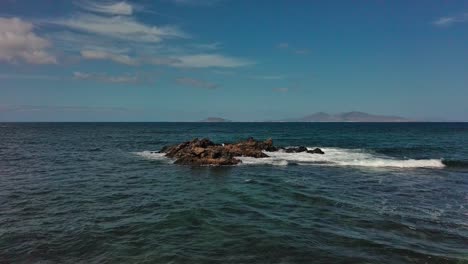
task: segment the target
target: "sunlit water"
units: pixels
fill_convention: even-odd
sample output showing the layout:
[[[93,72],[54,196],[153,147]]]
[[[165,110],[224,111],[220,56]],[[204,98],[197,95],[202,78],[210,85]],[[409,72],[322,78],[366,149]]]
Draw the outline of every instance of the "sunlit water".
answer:
[[[0,123],[0,263],[409,263],[468,263],[468,124],[446,123],[406,124],[309,123],[51,123]],[[268,153],[270,158],[262,159],[242,158],[242,165],[219,168],[180,166],[156,153],[162,146],[200,137],[207,137],[217,142],[232,142],[250,136],[260,139],[273,138],[275,145],[321,147],[326,155],[299,153]]]

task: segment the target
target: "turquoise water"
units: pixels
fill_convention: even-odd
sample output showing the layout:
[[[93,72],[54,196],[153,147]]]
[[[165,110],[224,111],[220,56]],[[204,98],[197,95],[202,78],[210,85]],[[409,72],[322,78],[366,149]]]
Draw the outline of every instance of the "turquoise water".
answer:
[[[468,263],[468,123],[367,124],[355,123],[23,123],[0,123],[0,263],[412,263]],[[218,143],[236,141],[251,136],[260,139],[272,138],[277,146],[322,147],[326,155],[270,153],[269,159],[244,159],[244,164],[228,167],[201,167],[179,166],[153,152],[166,145],[201,137],[207,137]]]

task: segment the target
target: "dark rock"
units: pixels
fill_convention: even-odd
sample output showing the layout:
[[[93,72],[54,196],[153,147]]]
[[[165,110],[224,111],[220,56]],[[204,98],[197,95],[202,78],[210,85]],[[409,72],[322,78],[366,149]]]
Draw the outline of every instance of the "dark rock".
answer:
[[[267,140],[263,142],[263,147],[265,151],[271,152],[278,151],[278,148],[273,145],[273,140],[271,138],[267,139]]]
[[[235,165],[242,161],[239,160],[234,158],[201,158],[186,156],[178,159],[174,162],[175,164],[186,165],[194,165],[198,166],[207,165],[217,166],[226,165]]]
[[[316,148],[312,150],[307,150],[307,153],[316,154],[325,154],[320,148]]]
[[[288,153],[295,153],[304,152],[308,151],[306,147],[302,146],[298,146],[300,147],[293,147],[284,149],[285,152]]]
[[[198,138],[172,146],[166,146],[161,149],[160,153],[164,153],[167,157],[175,159],[175,164],[192,165],[211,165],[215,166],[226,165],[234,165],[242,162],[235,157],[245,157],[264,158],[269,156],[263,152],[266,151],[272,152],[280,149],[273,145],[272,138],[265,141],[258,141],[251,137],[246,140],[235,143],[224,144],[224,145],[214,143],[208,139],[198,139]],[[298,147],[286,148],[281,148],[288,153],[294,153],[305,152],[313,154],[325,154],[321,149],[317,148],[310,150],[303,146]]]
[[[226,144],[223,146],[226,151],[236,156],[242,156],[260,158],[267,157],[269,156],[262,152],[268,149],[271,149],[272,145],[272,141],[271,139],[264,142],[257,141],[250,137],[246,141],[242,141],[237,143]]]
[[[176,159],[175,164],[194,165],[213,165],[217,166],[222,165],[234,165],[242,162],[234,157],[241,157],[239,156],[261,158],[267,157],[269,156],[262,151],[275,151],[278,149],[273,145],[273,141],[269,139],[265,141],[257,141],[253,138],[249,138],[245,141],[241,141],[237,143],[225,144],[224,145],[216,144],[207,139],[200,139],[196,138],[196,139],[182,143],[177,145],[164,147],[160,152],[165,153],[167,157]]]

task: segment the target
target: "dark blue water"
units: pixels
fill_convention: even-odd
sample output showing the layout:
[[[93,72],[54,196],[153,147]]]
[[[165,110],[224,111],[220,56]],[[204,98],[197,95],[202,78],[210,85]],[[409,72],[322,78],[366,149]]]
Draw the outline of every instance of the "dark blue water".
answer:
[[[385,124],[340,123],[10,123],[0,123],[0,263],[468,263],[468,124],[456,123]],[[275,145],[322,147],[326,155],[280,154],[265,160],[245,160],[243,165],[228,167],[202,167],[178,166],[150,151],[159,150],[163,145],[172,144],[198,137],[207,137],[217,142],[230,142],[251,136],[260,139],[273,138]]]

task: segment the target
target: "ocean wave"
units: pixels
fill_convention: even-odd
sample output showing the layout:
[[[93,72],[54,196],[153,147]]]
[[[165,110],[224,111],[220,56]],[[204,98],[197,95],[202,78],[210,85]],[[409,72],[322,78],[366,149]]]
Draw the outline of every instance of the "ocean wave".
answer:
[[[257,164],[284,165],[292,164],[303,165],[317,165],[340,166],[382,167],[409,168],[443,168],[445,166],[441,159],[398,159],[387,156],[370,153],[364,150],[356,149],[330,148],[320,148],[326,153],[322,155],[318,154],[312,154],[304,152],[298,153],[287,153],[282,151],[272,152],[264,152],[271,157],[265,158],[261,158],[239,157],[243,163],[248,165]],[[314,149],[309,147],[308,149]]]
[[[146,159],[153,160],[167,161],[169,160],[166,156],[165,158],[165,153],[160,153],[157,151],[142,151],[140,152],[133,152],[133,154],[140,156]]]

